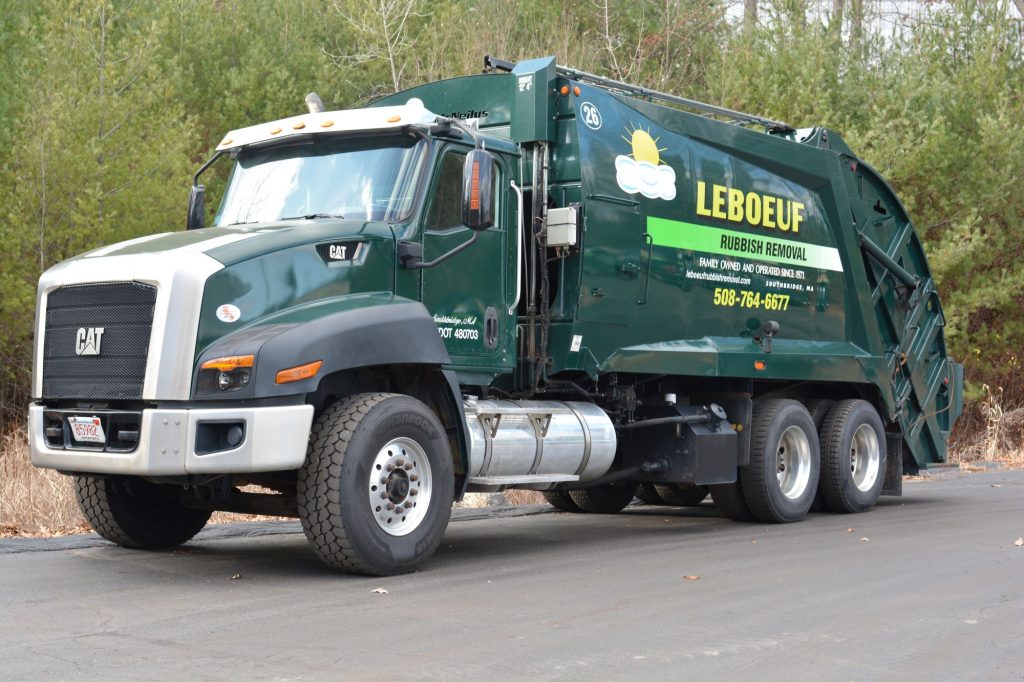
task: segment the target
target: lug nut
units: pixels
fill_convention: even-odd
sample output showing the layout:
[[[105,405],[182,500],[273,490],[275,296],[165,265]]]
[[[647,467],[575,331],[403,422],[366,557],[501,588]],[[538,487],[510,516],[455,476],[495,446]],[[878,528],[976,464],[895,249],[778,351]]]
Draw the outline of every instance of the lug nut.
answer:
[[[413,467],[414,466],[410,463],[406,463],[404,466],[404,469],[407,470],[407,471],[412,469]]]
[[[407,509],[413,508],[412,507],[413,503],[410,501],[406,501],[403,506]]]
[[[413,474],[409,476],[410,481],[414,482],[418,481],[419,477],[417,476],[419,475]]]
[[[389,502],[386,506],[387,510],[391,510],[395,509],[395,505],[393,503]]]
[[[382,492],[380,495],[381,499],[387,499],[388,495],[386,492]]]
[[[394,471],[395,467],[393,464],[389,464],[386,466],[386,470],[389,472],[390,472]]]
[[[412,489],[408,492],[410,496],[414,496],[418,495],[418,489]]]
[[[397,460],[395,464],[397,467],[401,467],[405,465],[404,460],[400,459],[398,460]]]

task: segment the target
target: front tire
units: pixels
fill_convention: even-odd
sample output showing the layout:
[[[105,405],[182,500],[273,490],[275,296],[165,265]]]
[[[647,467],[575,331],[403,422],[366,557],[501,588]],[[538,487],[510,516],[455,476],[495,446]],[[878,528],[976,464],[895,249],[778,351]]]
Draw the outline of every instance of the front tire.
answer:
[[[120,546],[135,549],[159,549],[175,547],[187,542],[204,527],[211,515],[211,511],[184,507],[172,487],[153,484],[134,476],[114,476],[103,478],[84,476],[74,476],[74,488],[76,499],[85,519],[100,536]]]
[[[306,535],[318,557],[332,567],[355,573],[381,576],[413,571],[431,556],[442,539],[450,517],[454,491],[452,458],[446,434],[436,415],[420,401],[404,395],[384,393],[354,394],[332,405],[318,417],[312,429],[306,461],[298,475],[298,512]]]
[[[806,408],[796,400],[776,399],[762,402],[756,405],[753,417],[749,466],[740,470],[740,480],[745,501],[752,515],[759,521],[767,523],[787,523],[800,520],[806,515],[814,499],[818,485],[820,462],[818,438],[814,423]]]
[[[844,400],[836,405],[825,420],[820,437],[822,464],[820,490],[828,507],[833,511],[841,513],[858,513],[868,511],[877,503],[883,487],[887,453],[884,429],[877,411],[871,404],[863,400]]]

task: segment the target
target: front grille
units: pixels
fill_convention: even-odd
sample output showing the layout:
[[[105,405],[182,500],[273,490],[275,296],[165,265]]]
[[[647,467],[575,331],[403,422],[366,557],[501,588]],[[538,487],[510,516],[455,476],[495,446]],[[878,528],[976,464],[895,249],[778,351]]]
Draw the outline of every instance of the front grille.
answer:
[[[136,400],[142,398],[142,393],[156,297],[156,287],[135,283],[109,283],[66,286],[50,292],[47,303],[43,357],[43,375],[42,398],[54,400]],[[79,354],[81,339],[91,333],[95,336],[97,328],[104,329],[99,338],[99,354],[90,354],[94,348],[85,348],[86,354]]]

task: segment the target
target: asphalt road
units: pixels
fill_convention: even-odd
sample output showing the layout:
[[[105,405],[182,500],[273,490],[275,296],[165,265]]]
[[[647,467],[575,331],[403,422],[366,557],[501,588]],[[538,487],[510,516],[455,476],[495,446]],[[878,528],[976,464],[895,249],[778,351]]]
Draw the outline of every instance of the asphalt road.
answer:
[[[948,472],[935,480],[907,482],[904,498],[885,498],[874,512],[853,516],[817,515],[788,526],[740,525],[718,518],[710,507],[691,510],[636,507],[614,516],[569,515],[536,507],[458,513],[434,559],[417,574],[387,579],[361,578],[328,572],[314,557],[295,522],[211,527],[176,552],[143,553],[116,548],[93,537],[0,541],[0,679],[202,679],[489,680],[856,679],[1024,679],[1024,548],[1012,544],[1024,534],[1024,471],[973,473]]]

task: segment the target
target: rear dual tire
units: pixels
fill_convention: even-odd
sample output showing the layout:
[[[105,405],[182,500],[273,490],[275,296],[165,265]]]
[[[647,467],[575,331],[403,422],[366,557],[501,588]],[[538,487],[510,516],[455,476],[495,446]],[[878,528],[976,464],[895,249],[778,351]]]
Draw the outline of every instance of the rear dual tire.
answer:
[[[842,400],[831,409],[825,419],[820,432],[820,446],[822,454],[820,494],[828,509],[840,513],[858,513],[867,511],[874,507],[880,496],[884,482],[887,454],[884,428],[877,411],[871,404],[861,400]]]
[[[647,504],[663,506],[690,507],[699,506],[708,495],[707,489],[703,487],[694,487],[670,484],[641,483],[636,496],[643,502]]]
[[[756,403],[751,426],[750,461],[748,466],[739,470],[737,483],[710,486],[711,492],[716,508],[726,517],[738,521],[758,521],[766,523],[787,523],[801,520],[811,507],[817,488],[820,463],[818,438],[814,423],[806,408],[796,400],[778,399]]]

